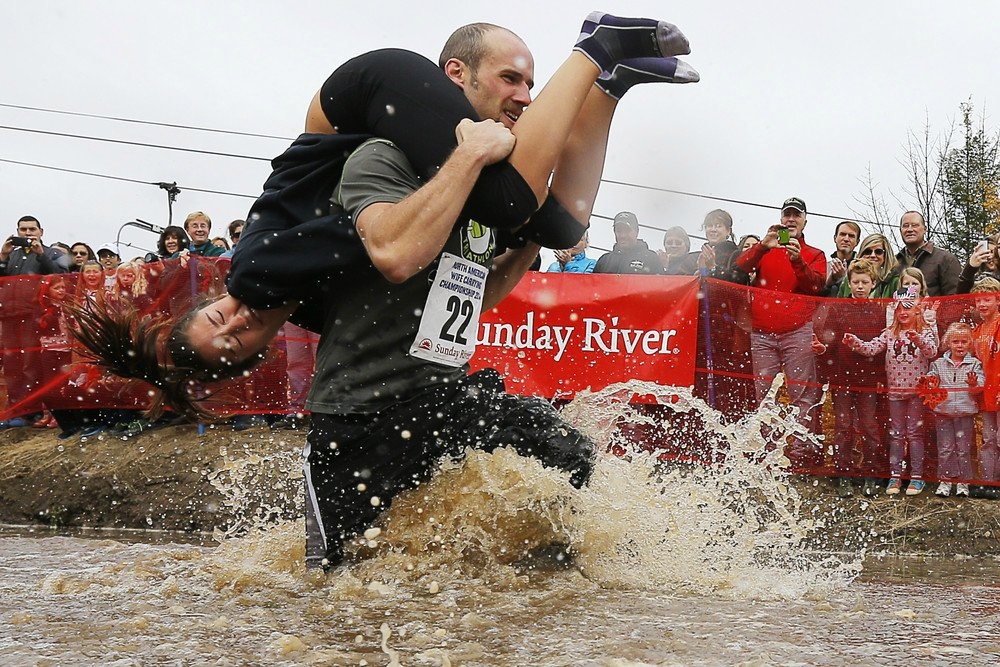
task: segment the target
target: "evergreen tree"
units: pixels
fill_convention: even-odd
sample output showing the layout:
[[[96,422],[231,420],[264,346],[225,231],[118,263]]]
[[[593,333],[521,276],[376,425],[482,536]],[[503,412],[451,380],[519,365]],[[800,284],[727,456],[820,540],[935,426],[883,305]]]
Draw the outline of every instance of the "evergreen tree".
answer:
[[[1000,183],[1000,144],[996,135],[991,136],[986,133],[984,114],[976,123],[974,116],[974,109],[970,101],[961,105],[964,144],[942,153],[939,168],[942,178],[941,194],[946,232],[940,240],[940,244],[961,258],[968,257],[974,247],[981,239],[1000,231],[1000,199],[997,194]]]

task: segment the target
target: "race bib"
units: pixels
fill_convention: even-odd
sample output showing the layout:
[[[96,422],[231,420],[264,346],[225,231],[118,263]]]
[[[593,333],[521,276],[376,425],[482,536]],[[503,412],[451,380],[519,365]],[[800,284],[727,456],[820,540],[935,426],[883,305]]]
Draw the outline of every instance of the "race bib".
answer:
[[[441,257],[423,311],[418,331],[409,352],[411,356],[433,362],[455,367],[463,366],[474,355],[476,338],[488,271],[486,267],[445,251]]]

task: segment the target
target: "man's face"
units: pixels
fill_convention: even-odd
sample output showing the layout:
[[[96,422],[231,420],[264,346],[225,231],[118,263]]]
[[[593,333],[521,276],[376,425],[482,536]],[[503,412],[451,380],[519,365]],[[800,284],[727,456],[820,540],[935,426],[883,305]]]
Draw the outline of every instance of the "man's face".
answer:
[[[42,229],[36,221],[22,221],[18,223],[18,236],[23,238],[40,239],[42,238]]]
[[[792,207],[787,207],[782,211],[781,218],[781,224],[789,229],[789,237],[801,239],[804,228],[806,224],[806,215],[801,211]]]
[[[625,223],[615,223],[613,228],[617,244],[628,247],[627,246],[634,244],[638,237],[638,230],[634,228],[630,225]]]
[[[483,120],[496,120],[511,129],[524,109],[531,101],[530,90],[533,86],[533,58],[526,45],[516,36],[504,30],[492,30],[483,36],[486,46],[486,54],[475,72],[464,69],[460,84],[473,107]]]
[[[903,242],[908,246],[919,246],[923,244],[925,240],[926,228],[920,215],[915,213],[907,213],[902,216],[900,223],[900,232]]]
[[[121,262],[120,257],[108,251],[100,251],[98,254],[98,259],[101,264],[106,270],[111,271],[117,269],[117,268]]]
[[[838,252],[845,256],[850,255],[858,245],[860,239],[857,231],[851,225],[843,224],[839,226],[834,239]]]
[[[206,221],[202,219],[195,219],[190,221],[186,224],[185,229],[191,239],[192,243],[196,245],[201,245],[208,241],[210,230],[210,224]]]

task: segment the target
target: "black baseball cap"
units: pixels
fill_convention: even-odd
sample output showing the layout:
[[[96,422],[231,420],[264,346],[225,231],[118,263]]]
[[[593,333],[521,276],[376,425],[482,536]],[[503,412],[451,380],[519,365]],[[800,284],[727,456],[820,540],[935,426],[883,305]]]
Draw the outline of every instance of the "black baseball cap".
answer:
[[[631,227],[637,230],[639,229],[639,225],[637,217],[633,212],[627,211],[622,211],[615,215],[613,225],[623,224]]]
[[[793,208],[805,214],[807,210],[805,202],[801,198],[795,197],[790,197],[783,202],[781,209],[783,211],[789,208]]]

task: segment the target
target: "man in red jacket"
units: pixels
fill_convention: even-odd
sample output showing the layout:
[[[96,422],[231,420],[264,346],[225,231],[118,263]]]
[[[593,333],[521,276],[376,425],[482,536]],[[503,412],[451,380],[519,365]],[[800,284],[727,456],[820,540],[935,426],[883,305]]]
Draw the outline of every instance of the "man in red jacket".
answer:
[[[792,404],[798,408],[798,421],[811,430],[818,413],[819,392],[814,355],[811,349],[813,334],[812,320],[816,297],[822,294],[826,280],[826,259],[823,252],[806,244],[803,231],[806,225],[806,204],[801,198],[791,197],[782,203],[780,224],[771,226],[761,242],[748,249],[737,258],[736,265],[746,273],[756,274],[751,286],[775,293],[755,292],[752,298],[752,317],[751,348],[758,403],[765,396],[776,374],[784,370]],[[819,462],[820,449],[796,442],[789,454],[794,465],[808,466]]]

